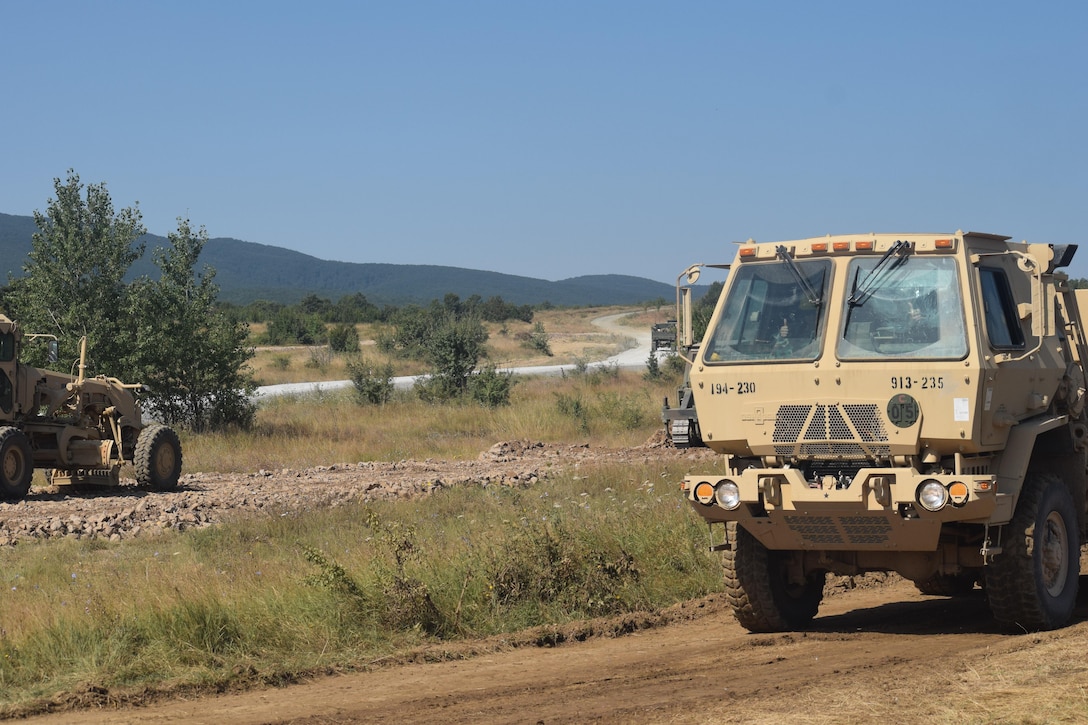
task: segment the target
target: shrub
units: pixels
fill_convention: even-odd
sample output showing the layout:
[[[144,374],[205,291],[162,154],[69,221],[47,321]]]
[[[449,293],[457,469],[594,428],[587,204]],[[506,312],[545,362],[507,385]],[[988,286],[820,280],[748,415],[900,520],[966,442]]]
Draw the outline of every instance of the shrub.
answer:
[[[538,321],[534,324],[533,331],[529,333],[525,342],[526,347],[540,352],[547,356],[551,357],[553,354],[550,348],[548,335],[541,321]]]
[[[360,340],[357,328],[352,324],[342,323],[334,326],[329,333],[329,347],[333,352],[344,353],[358,353]]]
[[[647,370],[643,376],[646,380],[655,381],[660,379],[664,376],[657,357],[656,352],[651,350],[648,356],[647,363]]]
[[[473,400],[487,407],[496,407],[509,404],[511,390],[516,382],[511,372],[500,372],[494,364],[489,364],[470,377],[468,389]]]
[[[356,400],[361,404],[383,404],[388,402],[392,397],[394,389],[393,376],[393,367],[391,363],[380,365],[374,364],[364,358],[349,360],[347,366],[349,375],[355,391]]]

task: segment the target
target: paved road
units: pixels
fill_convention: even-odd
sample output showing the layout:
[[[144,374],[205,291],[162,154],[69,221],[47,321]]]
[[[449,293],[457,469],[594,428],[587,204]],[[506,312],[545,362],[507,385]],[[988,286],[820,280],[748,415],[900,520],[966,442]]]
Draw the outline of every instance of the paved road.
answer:
[[[619,319],[635,313],[625,312],[593,319],[592,324],[608,332],[626,337],[632,342],[632,346],[620,353],[604,360],[589,363],[589,369],[614,365],[620,368],[638,368],[645,365],[650,352],[651,336],[648,329],[639,331],[634,328],[620,324]],[[253,397],[258,400],[265,398],[286,395],[299,395],[337,390],[352,386],[350,380],[279,384],[259,387]],[[576,370],[574,364],[535,366],[500,369],[521,375],[534,375],[555,376]],[[399,389],[411,389],[419,376],[400,376],[393,379],[395,387]]]

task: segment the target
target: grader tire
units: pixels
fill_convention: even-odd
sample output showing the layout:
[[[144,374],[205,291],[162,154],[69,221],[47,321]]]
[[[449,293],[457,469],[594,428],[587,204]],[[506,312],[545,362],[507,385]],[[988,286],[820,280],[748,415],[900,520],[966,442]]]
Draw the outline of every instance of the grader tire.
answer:
[[[17,428],[5,426],[0,428],[0,499],[12,501],[24,498],[29,491],[34,469],[31,449],[25,434]]]
[[[1011,629],[1033,631],[1054,629],[1068,624],[1077,598],[1080,570],[1079,562],[1080,552],[1077,517],[1071,494],[1060,478],[1052,474],[1029,472],[1012,519],[1003,535],[1002,550],[985,570],[985,586],[990,607],[996,620]]]
[[[728,535],[734,545],[723,552],[723,562],[726,598],[740,624],[751,632],[777,632],[801,629],[808,625],[815,616],[823,596],[824,576],[810,576],[804,584],[799,585],[788,580],[787,553],[768,550],[745,529],[734,522],[728,522]]]
[[[160,425],[151,425],[141,431],[138,438],[133,462],[138,482],[158,491],[175,490],[179,480],[182,466],[182,451],[178,436],[171,428]]]

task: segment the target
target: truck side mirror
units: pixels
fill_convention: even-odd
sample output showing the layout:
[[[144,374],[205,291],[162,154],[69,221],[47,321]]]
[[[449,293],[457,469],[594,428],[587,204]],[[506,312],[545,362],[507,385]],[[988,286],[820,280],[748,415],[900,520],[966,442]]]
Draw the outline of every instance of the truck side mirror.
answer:
[[[58,342],[54,339],[48,340],[47,351],[47,358],[49,363],[52,364],[57,362],[59,358],[58,347]]]

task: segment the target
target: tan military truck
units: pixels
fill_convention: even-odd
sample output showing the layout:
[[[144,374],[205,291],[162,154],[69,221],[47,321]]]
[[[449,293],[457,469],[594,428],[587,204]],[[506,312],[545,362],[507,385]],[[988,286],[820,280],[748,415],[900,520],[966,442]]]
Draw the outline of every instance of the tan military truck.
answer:
[[[86,377],[86,340],[82,345],[77,376],[27,366],[18,359],[25,335],[17,323],[0,314],[0,500],[16,500],[27,496],[35,467],[45,469],[47,482],[57,486],[116,485],[124,466],[130,466],[137,481],[159,491],[175,488],[180,476],[183,455],[177,434],[167,426],[145,423],[133,392],[143,387],[103,376]]]
[[[1086,534],[1086,432],[1084,363],[1088,356],[1078,299],[1064,272],[1077,247],[1013,242],[1001,235],[956,232],[952,234],[865,234],[741,245],[690,373],[702,440],[721,455],[720,462],[685,477],[682,487],[694,508],[710,525],[712,549],[722,550],[727,597],[740,623],[753,632],[801,628],[818,613],[826,573],[853,575],[892,570],[915,582],[922,592],[956,597],[981,585],[996,619],[1011,627],[1033,630],[1061,627],[1069,621],[1078,594],[1080,546]]]

